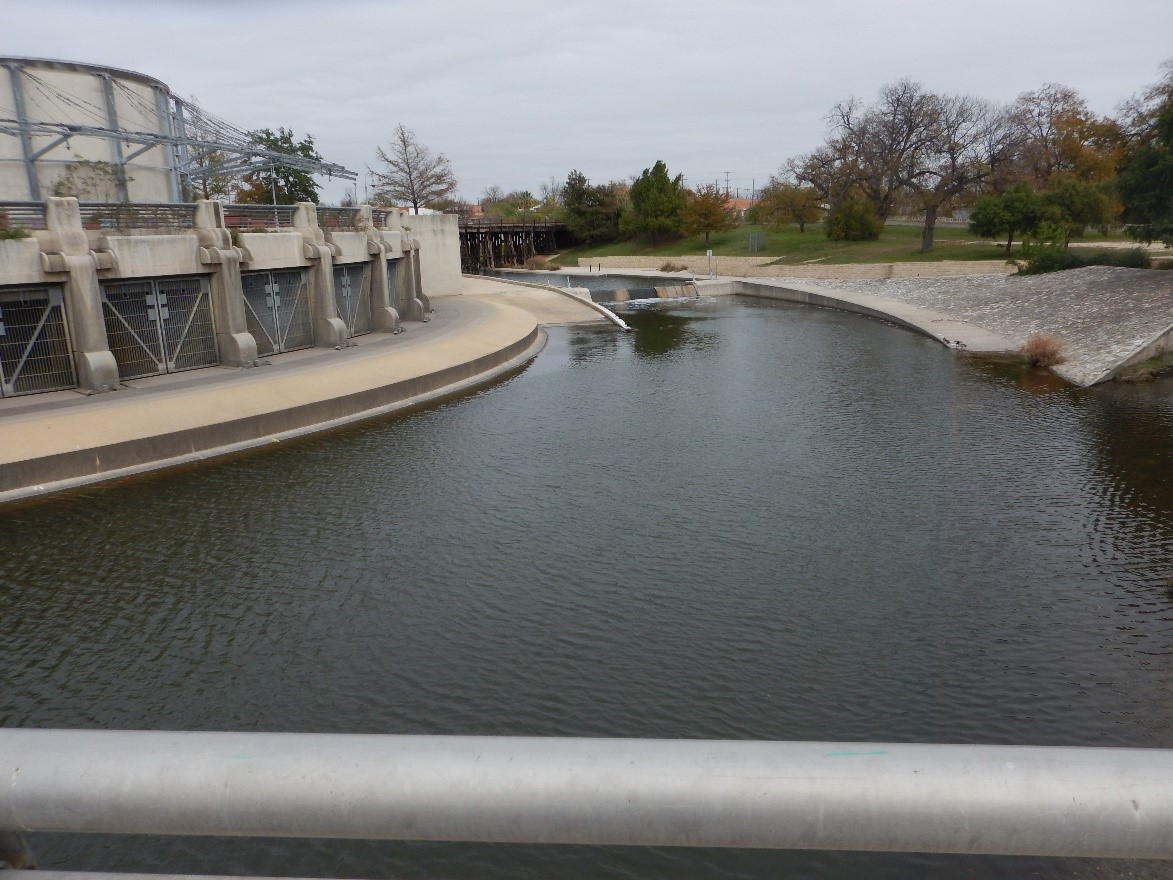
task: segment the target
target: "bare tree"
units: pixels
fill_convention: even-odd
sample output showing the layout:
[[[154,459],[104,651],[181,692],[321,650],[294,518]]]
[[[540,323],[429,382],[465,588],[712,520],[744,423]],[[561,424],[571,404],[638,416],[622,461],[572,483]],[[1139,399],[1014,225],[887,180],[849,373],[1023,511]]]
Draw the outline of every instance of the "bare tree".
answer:
[[[962,95],[944,95],[926,91],[919,83],[903,80],[882,88],[878,103],[859,116],[847,136],[860,142],[860,152],[886,168],[900,188],[907,192],[924,212],[921,251],[931,251],[938,212],[957,196],[978,192],[984,183],[1015,157],[1020,140],[1006,110],[974,97]]]
[[[370,170],[375,186],[376,197],[393,202],[411,204],[414,213],[419,214],[419,208],[446,198],[457,189],[457,181],[444,154],[433,154],[428,148],[417,141],[414,132],[398,124],[387,150],[376,147],[377,158],[385,167],[385,171]]]

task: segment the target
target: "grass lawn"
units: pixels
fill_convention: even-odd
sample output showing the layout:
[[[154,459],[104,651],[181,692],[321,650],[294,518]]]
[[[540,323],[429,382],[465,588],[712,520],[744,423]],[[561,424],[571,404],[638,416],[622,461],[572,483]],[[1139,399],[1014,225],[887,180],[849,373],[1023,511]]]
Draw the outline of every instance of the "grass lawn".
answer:
[[[799,233],[797,225],[778,232],[767,232],[763,227],[746,224],[728,232],[713,235],[708,246],[718,256],[756,257],[776,265],[793,265],[807,262],[852,263],[956,260],[1004,260],[1007,256],[1002,248],[978,239],[965,228],[939,226],[935,231],[935,248],[926,254],[920,252],[921,230],[919,226],[887,225],[878,240],[865,242],[833,242],[824,236],[821,224],[808,224],[805,233]],[[704,255],[706,249],[703,234],[653,246],[642,239],[567,250],[554,259],[564,265],[575,265],[574,260],[611,256],[652,256],[668,258],[686,255]],[[763,233],[766,237],[763,248],[757,253],[749,253],[749,239],[753,233]],[[1122,240],[1120,235],[1094,236],[1095,240]],[[1018,242],[1012,253],[1017,254]]]

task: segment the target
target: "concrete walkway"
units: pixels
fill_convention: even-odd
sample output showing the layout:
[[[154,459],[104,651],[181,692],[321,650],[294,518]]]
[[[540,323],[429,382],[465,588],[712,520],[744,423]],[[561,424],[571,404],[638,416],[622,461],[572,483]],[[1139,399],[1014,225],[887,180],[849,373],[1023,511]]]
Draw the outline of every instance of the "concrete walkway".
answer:
[[[358,337],[348,350],[314,349],[267,358],[268,365],[246,370],[215,368],[129,381],[117,392],[87,397],[74,391],[0,399],[0,503],[230,453],[392,412],[464,391],[520,368],[538,353],[545,341],[539,325],[601,319],[589,307],[552,293],[479,279],[463,287],[462,295],[433,298],[434,318],[397,335],[379,333]]]

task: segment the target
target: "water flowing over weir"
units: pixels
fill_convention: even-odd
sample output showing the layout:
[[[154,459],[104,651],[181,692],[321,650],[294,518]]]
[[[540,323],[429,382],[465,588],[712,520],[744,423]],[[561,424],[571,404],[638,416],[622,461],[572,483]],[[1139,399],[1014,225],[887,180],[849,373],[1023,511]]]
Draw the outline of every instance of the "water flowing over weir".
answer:
[[[636,275],[596,275],[550,271],[534,271],[501,269],[490,272],[490,276],[508,280],[567,288],[586,288],[594,302],[604,303],[697,297],[697,290],[693,280],[674,276]]]
[[[432,409],[242,458],[0,511],[0,587],[6,624],[0,668],[0,726],[21,727],[627,737],[1173,747],[1173,597],[1173,408],[1168,386],[1076,390],[1033,373],[960,359],[928,338],[846,313],[768,302],[703,300],[628,309],[631,335],[596,326],[551,329],[549,346],[527,371],[500,385]],[[909,878],[1036,877],[1072,880],[1167,877],[1168,865],[1088,860],[668,848],[34,835],[32,844],[44,867],[279,875],[429,878]]]

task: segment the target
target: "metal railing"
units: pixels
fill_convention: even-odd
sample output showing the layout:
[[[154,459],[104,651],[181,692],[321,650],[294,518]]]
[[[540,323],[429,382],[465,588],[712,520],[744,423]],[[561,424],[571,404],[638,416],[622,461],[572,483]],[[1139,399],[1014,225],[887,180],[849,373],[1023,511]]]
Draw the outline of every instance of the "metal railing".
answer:
[[[230,228],[237,228],[247,231],[251,229],[262,230],[273,228],[292,228],[295,205],[224,204],[225,225]]]
[[[13,229],[38,230],[44,230],[46,226],[44,204],[40,202],[0,201],[0,229],[8,228]]]
[[[191,229],[194,225],[195,204],[187,203],[165,204],[125,203],[79,203],[79,209],[83,226],[88,229],[137,230],[159,231]]]
[[[359,212],[358,208],[330,207],[323,207],[319,206],[316,211],[319,228],[327,229],[352,230],[356,228],[356,222]]]
[[[859,743],[108,731],[2,729],[0,738],[0,829],[15,831],[656,845],[1173,859],[1173,750]]]

